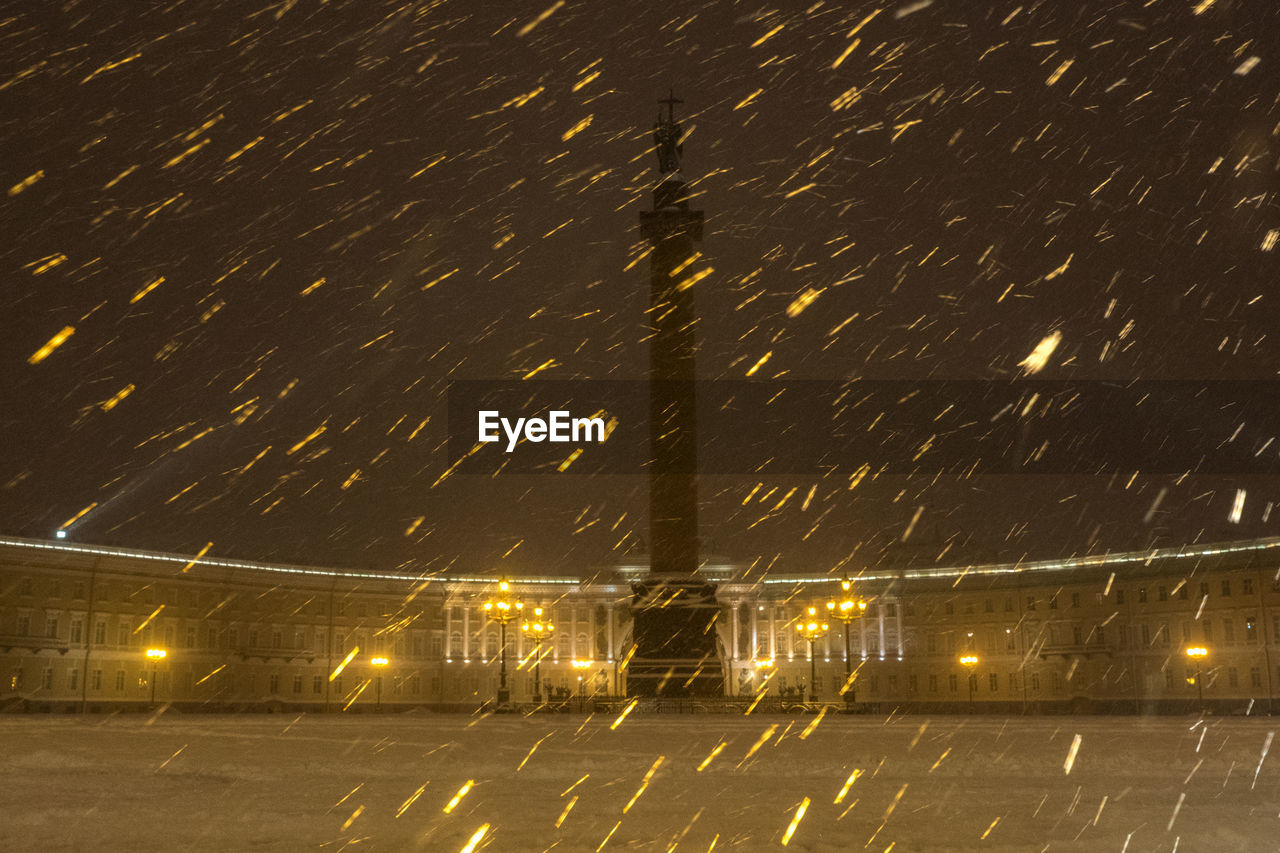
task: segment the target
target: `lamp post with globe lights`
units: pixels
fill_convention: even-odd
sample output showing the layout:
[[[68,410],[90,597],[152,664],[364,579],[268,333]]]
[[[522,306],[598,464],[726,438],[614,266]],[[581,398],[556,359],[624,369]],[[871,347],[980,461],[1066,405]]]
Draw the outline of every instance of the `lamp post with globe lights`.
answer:
[[[1196,667],[1195,681],[1198,692],[1198,698],[1201,717],[1205,712],[1202,678],[1202,671],[1201,667],[1202,661],[1208,654],[1207,648],[1200,646],[1195,647],[1190,647],[1185,650],[1187,657],[1195,661]]]
[[[554,633],[554,626],[552,622],[543,619],[543,608],[536,606],[533,610],[533,619],[522,624],[521,629],[525,637],[535,642],[534,660],[535,664],[535,693],[540,703],[542,700],[540,673],[540,666],[542,642]]]
[[[381,711],[382,679],[381,670],[389,665],[389,658],[382,656],[375,656],[370,659],[370,663],[377,671],[375,675],[376,680],[375,685],[376,690],[375,711]]]
[[[846,666],[845,699],[846,709],[851,709],[856,701],[856,691],[852,682],[852,663],[850,633],[851,622],[865,615],[868,601],[852,593],[852,581],[847,577],[841,579],[841,597],[826,603],[827,612],[844,623],[844,653]]]
[[[162,648],[148,648],[145,653],[146,657],[152,662],[151,681],[151,691],[150,704],[154,709],[156,702],[156,688],[158,677],[158,666],[161,660],[167,658],[167,651]]]
[[[796,625],[799,635],[809,643],[811,669],[809,701],[814,701],[818,693],[816,678],[816,655],[815,642],[825,636],[829,629],[829,625],[818,618],[817,608],[812,606],[807,609],[807,614]]]
[[[973,671],[979,662],[979,657],[975,654],[965,654],[959,658],[959,662],[969,670],[968,679],[968,685],[970,714],[974,709],[974,689],[977,675]]]
[[[483,609],[488,617],[499,623],[501,652],[500,665],[500,680],[497,701],[498,709],[504,709],[510,706],[510,692],[507,686],[507,678],[506,663],[507,659],[506,624],[516,618],[523,611],[523,603],[513,598],[509,581],[504,578],[499,580],[497,595],[483,603]]]

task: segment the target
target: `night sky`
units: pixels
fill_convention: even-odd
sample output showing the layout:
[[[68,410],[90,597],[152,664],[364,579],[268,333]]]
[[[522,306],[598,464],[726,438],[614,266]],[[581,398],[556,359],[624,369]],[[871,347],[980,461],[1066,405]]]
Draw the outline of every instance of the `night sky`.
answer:
[[[1060,338],[1038,379],[1277,379],[1280,146],[1280,7],[1241,0],[752,4],[306,0],[134,4],[14,3],[0,17],[0,255],[6,313],[0,358],[0,533],[46,538],[66,522],[71,540],[249,558],[355,567],[577,574],[610,564],[648,535],[643,477],[448,475],[445,389],[461,379],[643,379],[648,279],[637,222],[657,173],[649,134],[668,89],[684,99],[685,173],[708,220],[703,261],[715,271],[699,283],[699,375],[707,379],[1011,379],[1042,340]],[[706,478],[702,491],[706,546],[736,561],[788,572],[874,564],[908,547],[928,559],[1037,556],[1280,533],[1280,483],[1259,476],[937,477],[930,471],[850,483],[850,468],[820,476]],[[1239,489],[1246,493],[1239,523],[1229,523]]]

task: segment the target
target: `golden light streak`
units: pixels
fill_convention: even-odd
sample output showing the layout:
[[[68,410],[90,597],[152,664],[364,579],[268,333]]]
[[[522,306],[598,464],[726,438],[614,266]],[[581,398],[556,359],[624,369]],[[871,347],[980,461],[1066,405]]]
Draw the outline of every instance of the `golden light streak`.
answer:
[[[1057,69],[1046,79],[1046,86],[1053,86],[1070,67],[1073,63],[1075,59],[1067,59],[1059,65]]]
[[[114,408],[134,391],[136,386],[132,383],[123,388],[110,398],[98,404],[102,411],[107,412]]]
[[[882,821],[887,821],[904,795],[908,787],[908,783],[904,783],[900,788],[887,808],[883,816]]]
[[[781,841],[781,846],[787,846],[792,838],[810,803],[810,799],[806,796],[801,802],[797,808],[794,816]]]
[[[97,506],[98,502],[95,501],[91,503],[61,525],[58,529],[65,530]]]
[[[211,142],[210,138],[205,138],[169,160],[161,167],[166,169],[181,163],[184,159],[196,153]]]
[[[476,831],[465,846],[461,848],[460,853],[474,853],[478,845],[490,828],[490,824],[485,823]]]
[[[1079,734],[1075,734],[1073,741],[1063,765],[1064,775],[1069,775],[1072,770],[1082,742],[1082,736]]]
[[[714,268],[708,267],[689,276],[677,284],[675,289],[677,293],[688,289],[714,272]]]
[[[161,770],[186,749],[188,745],[185,744],[158,766],[154,772],[158,772]]]
[[[1017,364],[1028,374],[1038,373],[1046,367],[1050,358],[1062,340],[1061,332],[1055,330],[1040,341],[1032,352]]]
[[[589,115],[576,123],[561,135],[561,141],[567,141],[587,128],[592,123],[593,115]]]
[[[747,106],[759,96],[764,91],[763,88],[758,88],[738,103],[734,108],[735,111]]]
[[[210,541],[195,555],[188,561],[181,571],[181,573],[186,573],[201,559],[208,553],[214,543]]]
[[[735,767],[740,768],[771,738],[778,728],[778,724],[771,724],[760,736],[743,758],[738,763]]]
[[[474,785],[474,780],[467,780],[449,802],[442,810],[444,814],[450,814],[460,803]]]
[[[538,374],[540,372],[556,365],[556,361],[552,358],[543,363],[523,376],[522,379],[527,380]]]
[[[638,705],[638,699],[633,699],[624,709],[610,726],[610,730],[616,730],[631,712]]]
[[[343,712],[348,709],[357,701],[360,696],[372,683],[372,679],[366,679],[359,684],[343,707]]]
[[[823,706],[813,720],[806,727],[799,736],[799,740],[805,740],[815,730],[822,720],[828,710],[828,706]]]
[[[409,536],[413,534],[425,520],[425,516],[419,516],[410,523],[404,533],[405,536]]]
[[[812,287],[806,287],[806,289],[792,301],[786,310],[787,317],[793,318],[799,315],[823,293],[826,289],[816,290]]]
[[[396,813],[395,818],[399,818],[422,794],[429,783],[428,781],[421,786],[408,798],[404,802],[399,808]]]
[[[263,140],[263,136],[258,136],[227,157],[224,162],[231,162],[238,158]]]
[[[990,834],[1001,820],[1001,817],[997,816],[982,835],[981,834],[980,840],[985,840]]]
[[[351,651],[329,676],[329,681],[332,682],[339,676],[345,668],[355,657],[359,651],[359,646],[355,646]]]
[[[744,374],[749,377],[755,374],[772,356],[772,352],[770,351],[764,355]]]
[[[44,170],[39,170],[16,184],[10,187],[8,191],[9,196],[15,196],[29,187],[39,180],[44,177]]]
[[[308,295],[327,282],[327,277],[321,276],[315,281],[299,293],[299,295],[304,296]]]
[[[621,821],[618,821],[611,829],[596,849],[596,853],[600,853],[609,840],[616,831],[620,827]]]
[[[568,788],[559,795],[562,797],[568,794],[589,777],[589,773],[585,774]]]
[[[561,813],[556,820],[555,824],[555,828],[559,829],[578,800],[580,798],[575,795],[569,801]]]
[[[100,67],[81,80],[81,84],[87,83],[100,73],[111,70],[138,58],[142,55],[139,51],[131,55],[115,62],[110,62]]]
[[[750,45],[751,49],[759,46],[784,28],[785,24],[779,24],[767,32]]]
[[[558,465],[557,470],[559,472],[563,472],[568,469],[571,465],[583,452],[583,448],[577,448],[564,460]]]
[[[64,254],[58,253],[40,259],[34,262],[24,265],[24,269],[32,268],[32,275],[40,275],[66,262],[69,258]]]
[[[44,360],[60,346],[71,336],[75,333],[75,328],[71,326],[65,326],[62,330],[57,333],[46,343],[28,358],[28,364],[35,365],[40,363]]]
[[[638,800],[645,790],[656,772],[665,760],[665,756],[659,755],[645,775],[640,786],[631,799],[621,812],[625,815],[629,810]]]
[[[852,52],[860,45],[860,38],[854,38],[853,40],[833,63],[831,66],[832,69],[837,69]]]
[[[931,767],[929,772],[931,773],[939,767],[945,758],[949,755],[951,749],[949,746],[939,757],[935,763]]]
[[[837,805],[841,804],[854,783],[863,774],[860,769],[855,768],[846,780],[837,795],[833,801],[833,805]]]
[[[521,770],[532,756],[542,742],[552,735],[549,733],[538,740],[530,749],[516,769],[517,774]]]
[[[702,772],[719,754],[728,743],[721,740],[696,768],[696,772]]]
[[[558,10],[564,6],[566,0],[559,0],[542,12],[533,20],[522,27],[517,33],[517,37],[523,37],[539,25]]]
[[[1270,229],[1265,236],[1261,245],[1261,250],[1265,252],[1272,251],[1280,240],[1280,229]]]
[[[200,685],[212,677],[225,668],[225,664],[219,666],[202,678],[197,681],[195,685]]]
[[[366,807],[362,804],[357,807],[340,828],[340,832],[345,832],[363,812]]]
[[[287,453],[287,455],[292,455],[302,448],[308,443],[322,434],[326,431],[326,423],[323,423],[319,426],[310,434],[293,446]]]

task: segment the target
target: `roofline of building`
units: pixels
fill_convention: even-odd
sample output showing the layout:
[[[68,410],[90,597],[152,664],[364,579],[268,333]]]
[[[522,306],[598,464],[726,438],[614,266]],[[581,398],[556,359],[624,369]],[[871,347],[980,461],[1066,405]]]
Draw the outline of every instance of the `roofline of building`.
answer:
[[[853,575],[855,581],[933,580],[969,577],[1023,575],[1101,568],[1135,563],[1148,564],[1157,561],[1179,560],[1274,551],[1280,557],[1280,537],[1189,545],[1046,560],[943,566],[924,568],[878,569]],[[419,575],[390,572],[358,571],[286,564],[264,563],[212,557],[4,536],[0,536],[0,546],[64,553],[144,560],[182,565],[186,567],[203,566],[315,578],[420,582],[435,581],[447,584],[492,585],[499,577],[435,574]],[[521,585],[581,586],[590,582],[588,578],[538,575],[512,575],[507,579]],[[766,585],[838,583],[843,578],[833,575],[782,575],[764,577],[760,582]],[[742,579],[731,579],[726,584],[744,583]]]

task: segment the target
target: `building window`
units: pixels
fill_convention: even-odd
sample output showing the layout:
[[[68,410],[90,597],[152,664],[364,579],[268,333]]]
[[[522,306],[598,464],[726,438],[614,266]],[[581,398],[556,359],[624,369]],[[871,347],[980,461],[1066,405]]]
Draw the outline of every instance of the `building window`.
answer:
[[[928,679],[929,689],[930,693],[938,693],[938,680],[936,674],[930,674]]]
[[[70,624],[70,642],[73,644],[80,644],[83,639],[83,630],[84,624],[82,619],[73,619]]]
[[[952,601],[948,601],[944,603],[944,611],[945,615],[953,615],[954,611],[954,605]]]
[[[1006,651],[1017,651],[1017,635],[1010,629],[1006,629],[1005,634],[1005,645]]]
[[[89,684],[90,688],[95,691],[101,691],[102,687],[102,681],[103,671],[100,669],[94,669],[91,674],[91,678]]]
[[[1081,604],[1080,592],[1071,592],[1071,606],[1074,608],[1079,608]]]
[[[1058,599],[1056,594],[1049,597],[1049,609],[1054,610],[1058,609]]]
[[[1168,597],[1166,585],[1159,585],[1157,590],[1158,596],[1158,600],[1162,602],[1167,600]]]
[[[79,687],[78,676],[78,668],[73,668],[69,670],[68,677],[68,689],[75,691]]]
[[[1239,685],[1238,672],[1236,667],[1228,667],[1228,679],[1229,687],[1233,688],[1237,688]]]
[[[918,691],[918,679],[916,673],[910,673],[908,680],[908,689],[912,694]],[[833,678],[833,693],[838,695],[839,691],[839,681],[837,678]]]
[[[1245,638],[1247,644],[1256,644],[1258,641],[1258,635],[1256,618],[1251,616],[1246,618],[1245,623]]]
[[[1212,642],[1213,638],[1212,624],[1210,620],[1204,619],[1202,625],[1202,626],[1205,643]]]
[[[48,617],[46,620],[45,633],[45,637],[49,639],[56,639],[58,635],[58,619],[55,617]]]
[[[990,613],[994,611],[994,604],[992,599],[988,598],[984,600],[984,612]]]
[[[115,688],[116,692],[123,692],[125,688],[125,680],[126,674],[124,670],[117,670],[115,680]]]
[[[313,676],[313,694],[320,695],[323,691],[323,676],[317,674]]]
[[[53,688],[53,669],[50,667],[43,668],[41,684],[42,689],[49,690]]]
[[[1178,585],[1178,591],[1179,599],[1184,601],[1189,599],[1189,590],[1188,585],[1185,580]]]
[[[1229,619],[1223,619],[1222,625],[1223,627],[1223,641],[1227,644],[1234,644],[1235,641],[1234,626],[1233,620]]]
[[[193,625],[186,628],[185,637],[185,647],[189,649],[195,648],[197,644],[197,629]]]
[[[107,629],[105,621],[100,621],[95,624],[94,643],[98,645],[106,645]]]
[[[273,630],[271,634],[271,648],[276,649],[281,649],[283,646],[283,641],[282,632],[279,630]]]
[[[952,694],[958,692],[958,678],[956,674],[953,673],[948,676],[949,689]]]
[[[1079,646],[1084,644],[1082,626],[1078,625],[1072,625],[1072,641],[1073,645]]]
[[[888,677],[888,690],[891,695],[896,694],[898,689],[898,680],[896,674],[890,674]]]
[[[25,596],[29,596],[33,594],[33,588],[32,579],[29,577],[24,577],[20,579],[19,588],[19,594]]]
[[[998,692],[998,674],[993,672],[989,674],[989,689],[992,694]]]
[[[1004,601],[1004,608],[1005,612],[1012,612],[1014,609],[1014,603],[1012,597],[1006,597]]]
[[[1257,667],[1252,667],[1250,670],[1250,677],[1251,687],[1256,688],[1260,688],[1262,685],[1262,678],[1260,669]]]
[[[1008,686],[1010,691],[1013,692],[1017,690],[1017,674],[1010,672],[1008,679]]]
[[[415,695],[419,695],[421,692],[421,680],[419,674],[415,673],[409,679],[409,684],[410,692]]]
[[[1038,673],[1032,673],[1030,681],[1031,681],[1031,688],[1033,692],[1038,692],[1040,689],[1040,681]]]
[[[303,689],[303,677],[300,673],[295,675],[293,681],[293,692],[296,694],[301,694]]]
[[[273,672],[269,677],[269,693],[273,695],[279,693],[279,675]]]
[[[1230,579],[1224,579],[1221,583],[1221,593],[1223,597],[1229,597],[1231,594],[1230,583]]]
[[[1052,685],[1053,690],[1060,692],[1063,688],[1063,681],[1061,672],[1054,670],[1051,675]]]
[[[131,639],[131,630],[130,623],[126,621],[119,624],[118,639],[117,645],[122,646],[128,646]]]
[[[1125,603],[1125,593],[1123,589],[1116,589],[1116,603],[1119,605]]]
[[[82,581],[75,581],[73,588],[73,598],[79,600],[84,600],[86,597],[86,584]]]
[[[443,657],[443,637],[439,635],[433,635],[431,638],[431,656],[434,660]]]
[[[1036,608],[1036,604],[1034,596],[1028,596],[1026,602],[1026,609],[1029,611],[1034,611]]]
[[[1138,592],[1138,603],[1147,603],[1147,591],[1145,587],[1139,587]]]
[[[1254,593],[1254,586],[1252,578],[1244,578],[1242,581],[1242,594],[1249,595]]]

